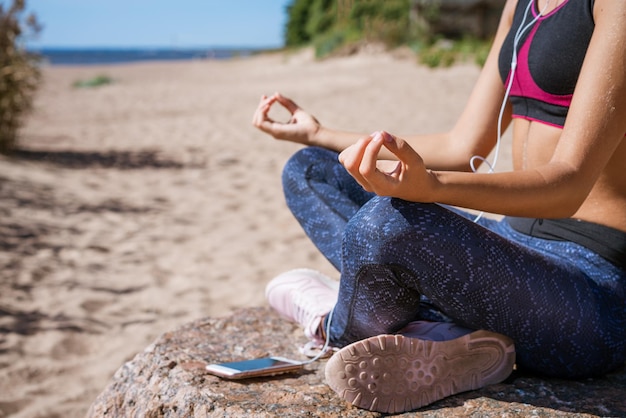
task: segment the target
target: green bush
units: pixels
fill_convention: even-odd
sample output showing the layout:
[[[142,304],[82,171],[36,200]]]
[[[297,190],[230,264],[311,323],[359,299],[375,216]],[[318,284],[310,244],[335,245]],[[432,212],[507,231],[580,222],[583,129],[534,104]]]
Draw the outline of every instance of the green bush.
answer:
[[[311,0],[309,8],[309,18],[306,24],[306,32],[310,39],[314,39],[317,35],[326,33],[332,30],[335,20],[336,15],[335,0]]]
[[[410,9],[410,0],[388,0],[384,1],[370,0],[361,0],[353,4],[350,16],[352,22],[367,40],[382,42],[389,46],[397,46],[405,43],[409,40],[410,34],[410,21],[409,17]]]
[[[411,45],[421,62],[432,67],[448,66],[460,60],[474,59],[477,64],[483,65],[489,50],[489,42],[480,40],[460,39],[441,41],[440,35],[428,32],[427,28],[421,26],[416,22],[411,22],[411,0],[295,0],[287,7],[288,19],[285,31],[285,42],[288,47],[314,45],[316,57],[321,58],[339,51],[350,51],[353,44],[357,44],[361,41],[370,42],[380,42],[391,48],[403,45]],[[426,19],[436,19],[440,11],[438,3],[434,2],[431,8],[426,11]]]
[[[78,88],[88,88],[97,87],[113,83],[113,79],[106,75],[99,75],[92,78],[85,80],[78,80],[73,83],[73,87]]]
[[[316,58],[322,58],[330,55],[344,47],[356,44],[361,40],[360,34],[354,30],[349,28],[343,28],[337,27],[316,37],[313,43]]]
[[[304,45],[310,42],[311,38],[307,32],[307,23],[309,19],[311,4],[310,0],[294,0],[287,8],[288,20],[285,29],[285,44],[289,47],[295,47]]]
[[[490,45],[489,41],[472,38],[465,38],[457,40],[450,40],[440,39],[431,43],[419,45],[416,50],[418,56],[421,63],[433,68],[440,67],[448,67],[459,61],[464,62],[472,60],[479,66],[483,66],[489,53]]]
[[[392,48],[406,43],[411,38],[410,17],[410,0],[295,0],[287,7],[288,19],[285,31],[285,44],[289,47],[313,44],[316,50],[316,56],[322,57],[332,53],[336,50],[356,41],[363,40],[370,42],[381,42]]]
[[[41,75],[38,65],[38,57],[26,51],[23,41],[25,36],[24,27],[30,35],[39,32],[40,27],[34,15],[24,16],[25,0],[14,0],[11,6],[7,9],[0,3],[0,152],[7,152],[16,146],[18,130],[23,122],[23,118],[32,107],[33,98],[40,81]]]

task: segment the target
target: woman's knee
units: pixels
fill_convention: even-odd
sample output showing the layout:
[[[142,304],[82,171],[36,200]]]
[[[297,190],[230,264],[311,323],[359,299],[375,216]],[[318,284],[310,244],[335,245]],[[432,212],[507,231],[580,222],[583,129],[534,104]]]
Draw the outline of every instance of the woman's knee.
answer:
[[[410,202],[395,198],[376,196],[364,205],[349,223],[347,233],[356,236],[364,236],[374,240],[393,240],[399,236],[418,233],[423,230],[427,230],[430,224],[445,223],[442,218],[457,216],[439,205]],[[430,222],[436,219],[440,222]]]
[[[323,160],[332,159],[337,160],[336,153],[319,147],[306,147],[299,150],[290,157],[283,169],[283,179],[286,177],[297,176],[304,177],[308,173],[311,166],[318,164]]]
[[[375,258],[383,257],[386,252],[395,250],[388,244],[402,239],[401,237],[411,233],[411,226],[398,212],[394,206],[392,198],[376,196],[364,205],[348,223],[344,235],[344,251],[348,257],[357,255],[349,253],[366,251],[370,262],[382,261]]]
[[[282,173],[282,179],[283,189],[286,196],[288,198],[293,195],[299,195],[298,191],[302,190],[305,186],[312,166],[320,159],[322,149],[317,148],[307,147],[298,151],[289,158],[284,167]]]
[[[352,218],[349,222],[346,229],[345,236],[347,243],[354,242],[367,237],[369,241],[382,238],[382,230],[386,221],[386,215],[389,211],[389,202],[390,198],[384,197],[376,196],[360,208],[360,209]]]

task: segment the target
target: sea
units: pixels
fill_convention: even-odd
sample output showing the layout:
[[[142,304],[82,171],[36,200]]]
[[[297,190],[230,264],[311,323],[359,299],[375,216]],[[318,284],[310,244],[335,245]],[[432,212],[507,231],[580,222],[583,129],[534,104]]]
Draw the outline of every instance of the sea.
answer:
[[[218,60],[249,56],[262,51],[264,49],[244,48],[119,48],[41,48],[39,49],[30,49],[30,51],[40,55],[43,64],[52,65],[89,65],[114,64],[147,61],[203,60],[213,59]]]

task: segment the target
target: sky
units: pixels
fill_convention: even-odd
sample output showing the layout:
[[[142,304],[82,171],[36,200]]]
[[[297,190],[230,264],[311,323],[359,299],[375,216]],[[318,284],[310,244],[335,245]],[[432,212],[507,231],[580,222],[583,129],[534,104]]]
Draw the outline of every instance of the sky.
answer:
[[[273,48],[283,46],[283,34],[287,16],[286,9],[291,0],[26,0],[27,11],[35,14],[44,28],[36,39],[26,42],[31,47],[166,47],[170,48],[215,47],[248,47]],[[0,4],[11,4],[12,0],[0,0]]]

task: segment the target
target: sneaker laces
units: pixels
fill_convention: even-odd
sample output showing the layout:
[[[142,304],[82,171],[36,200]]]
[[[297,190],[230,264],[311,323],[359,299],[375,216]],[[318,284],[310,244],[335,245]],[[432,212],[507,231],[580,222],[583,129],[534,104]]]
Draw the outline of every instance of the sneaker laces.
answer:
[[[310,339],[312,343],[320,345],[324,343],[324,340],[317,334],[323,317],[327,312],[324,308],[320,308],[318,299],[307,295],[307,297],[297,297],[297,294],[294,298],[294,310],[292,313],[296,322],[303,325],[305,336]]]
[[[300,347],[299,351],[304,355],[312,359],[301,363],[305,364],[309,364],[314,362],[321,358],[330,357],[334,352],[339,351],[339,348],[330,346],[330,327],[334,310],[334,308],[332,308],[328,315],[325,332],[326,337],[323,346],[321,343],[321,338],[313,339],[307,343]]]

